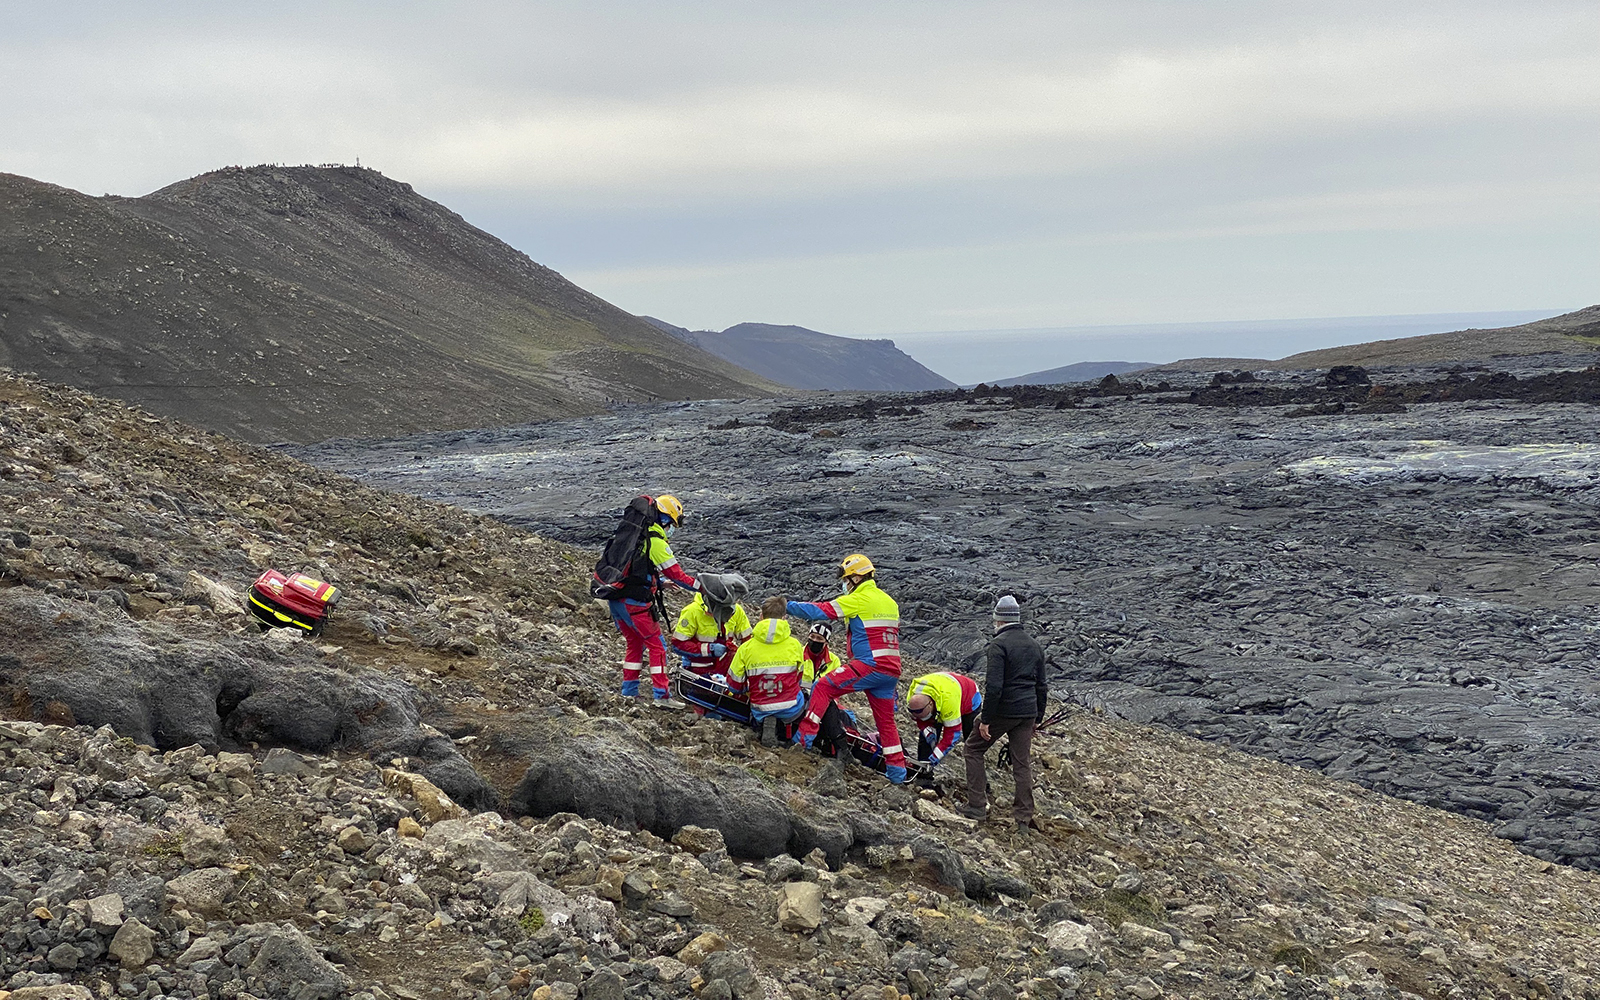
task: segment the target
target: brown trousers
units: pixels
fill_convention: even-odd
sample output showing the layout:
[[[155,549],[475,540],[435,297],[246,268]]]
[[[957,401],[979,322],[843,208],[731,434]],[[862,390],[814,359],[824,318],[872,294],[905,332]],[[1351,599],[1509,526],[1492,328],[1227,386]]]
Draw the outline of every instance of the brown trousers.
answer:
[[[1024,718],[1003,718],[989,722],[990,739],[982,739],[975,727],[963,742],[967,784],[967,805],[981,808],[987,805],[987,777],[983,755],[996,742],[1007,735],[1010,739],[1010,754],[1015,785],[1013,815],[1018,823],[1026,823],[1033,818],[1035,810],[1031,761],[1031,744],[1037,719],[1031,716]]]

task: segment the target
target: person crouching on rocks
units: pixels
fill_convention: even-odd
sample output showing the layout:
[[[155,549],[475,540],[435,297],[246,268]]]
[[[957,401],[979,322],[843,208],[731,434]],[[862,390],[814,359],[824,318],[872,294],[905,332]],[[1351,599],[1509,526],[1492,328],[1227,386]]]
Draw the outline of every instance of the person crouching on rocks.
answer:
[[[976,681],[966,675],[954,672],[939,672],[922,676],[911,682],[905,706],[919,729],[918,759],[936,767],[963,737],[974,733],[977,713],[984,701]]]
[[[746,693],[750,706],[752,722],[759,726],[762,746],[775,746],[787,741],[789,725],[801,716],[806,703],[801,687],[802,666],[805,656],[801,643],[793,637],[786,616],[787,603],[782,596],[767,598],[761,607],[762,619],[755,624],[751,638],[739,647],[729,668],[730,687],[736,693]]]
[[[1031,765],[1031,744],[1035,726],[1044,719],[1048,692],[1044,654],[1038,643],[1022,629],[1020,607],[1012,594],[1001,597],[994,608],[994,636],[986,648],[987,667],[977,732],[966,740],[964,755],[966,767],[967,802],[959,811],[968,818],[983,819],[988,813],[985,752],[1002,737],[1008,737],[1015,787],[1013,815],[1020,831],[1039,827],[1034,819],[1035,806]]]
[[[802,690],[808,701],[817,681],[841,666],[841,660],[830,648],[831,630],[826,622],[818,621],[810,624],[804,650]],[[822,717],[813,747],[825,756],[837,757],[845,732],[845,713],[837,701],[829,705]]]
[[[895,716],[896,689],[901,669],[898,604],[875,582],[875,567],[864,554],[853,553],[841,561],[838,573],[844,583],[845,593],[831,601],[812,603],[789,601],[788,613],[813,621],[845,619],[848,628],[850,661],[817,681],[799,729],[799,741],[809,749],[814,744],[823,716],[836,699],[848,691],[864,691],[872,710],[889,780],[896,784],[904,783],[908,772]]]
[[[667,667],[667,645],[657,620],[656,599],[663,579],[685,590],[699,591],[699,583],[681,567],[668,541],[683,521],[684,507],[677,498],[664,494],[653,499],[657,517],[646,531],[643,560],[634,560],[638,569],[630,575],[618,598],[608,602],[612,616],[626,643],[621,691],[624,697],[640,697],[640,673],[647,656],[649,664],[654,706],[680,710],[686,704],[671,697]]]
[[[749,593],[749,583],[739,574],[702,574],[699,578],[701,590],[679,615],[672,639],[672,646],[680,655],[685,669],[701,677],[726,683],[728,669],[735,651],[753,632],[745,610],[738,601]]]

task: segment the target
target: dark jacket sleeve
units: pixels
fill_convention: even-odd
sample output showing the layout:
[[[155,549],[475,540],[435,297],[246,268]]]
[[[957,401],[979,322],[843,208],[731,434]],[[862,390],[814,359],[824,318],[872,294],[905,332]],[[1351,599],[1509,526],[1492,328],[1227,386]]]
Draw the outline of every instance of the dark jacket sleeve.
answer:
[[[1044,658],[1041,651],[1041,657],[1037,674],[1036,688],[1037,692],[1037,720],[1042,723],[1046,716],[1048,693],[1048,678],[1049,666],[1048,659]]]
[[[987,664],[982,708],[980,713],[982,722],[992,722],[999,718],[1006,678],[1007,660],[1007,652],[1004,644],[997,638],[989,643],[986,650]]]

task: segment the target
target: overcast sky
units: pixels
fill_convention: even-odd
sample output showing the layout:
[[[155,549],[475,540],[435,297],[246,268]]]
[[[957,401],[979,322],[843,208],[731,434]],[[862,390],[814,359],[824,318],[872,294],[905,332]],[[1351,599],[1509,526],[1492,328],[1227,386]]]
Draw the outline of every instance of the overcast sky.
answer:
[[[0,35],[0,168],[95,193],[139,194],[224,164],[355,162],[403,180],[623,308],[699,329],[750,321],[799,324],[841,335],[1577,308],[1600,300],[1600,3],[1583,2],[958,2],[582,2],[568,3],[8,3]]]

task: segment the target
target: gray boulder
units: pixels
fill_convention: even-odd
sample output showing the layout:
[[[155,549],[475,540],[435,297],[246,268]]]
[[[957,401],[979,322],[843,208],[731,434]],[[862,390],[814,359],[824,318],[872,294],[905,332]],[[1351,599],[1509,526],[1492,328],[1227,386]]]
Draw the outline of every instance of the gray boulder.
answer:
[[[630,727],[618,720],[596,719],[573,731],[563,733],[552,721],[527,717],[518,737],[498,736],[501,748],[530,761],[508,804],[513,812],[542,817],[568,811],[618,827],[642,827],[668,839],[686,825],[719,830],[732,856],[759,858],[786,852],[803,855],[820,846],[831,856],[841,856],[848,843],[845,824],[822,817],[797,824],[791,811],[769,788],[740,768],[716,767],[709,778],[690,773],[676,757],[659,752]]]
[[[247,980],[253,991],[272,997],[285,997],[291,1000],[332,1000],[350,986],[346,977],[322,956],[307,936],[296,927],[290,925],[270,932],[263,939],[259,950],[246,971]]]

